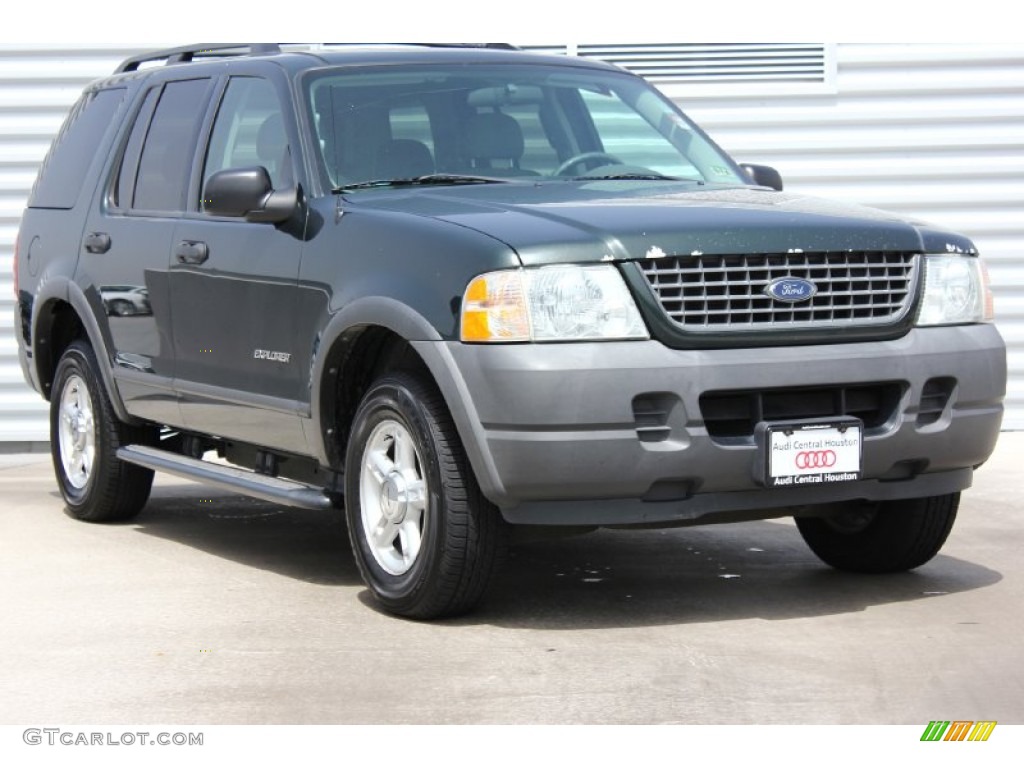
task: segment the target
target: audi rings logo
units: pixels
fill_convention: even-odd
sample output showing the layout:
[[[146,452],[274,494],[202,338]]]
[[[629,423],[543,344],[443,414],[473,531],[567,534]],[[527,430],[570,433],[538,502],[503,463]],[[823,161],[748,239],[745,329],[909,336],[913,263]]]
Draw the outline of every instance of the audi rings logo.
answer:
[[[795,462],[797,469],[803,470],[808,469],[825,469],[835,466],[837,459],[836,453],[831,450],[819,450],[817,451],[803,451],[797,454],[795,458]]]

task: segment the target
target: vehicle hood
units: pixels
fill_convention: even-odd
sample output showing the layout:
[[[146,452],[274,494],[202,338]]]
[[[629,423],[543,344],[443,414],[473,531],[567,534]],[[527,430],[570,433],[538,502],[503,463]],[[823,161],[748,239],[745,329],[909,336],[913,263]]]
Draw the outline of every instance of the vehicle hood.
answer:
[[[795,194],[744,187],[707,187],[678,182],[618,181],[514,183],[379,191],[359,195],[354,206],[425,216],[487,234],[513,247],[525,265],[565,262],[634,260],[669,255],[854,251],[976,252],[969,239],[919,222],[909,222],[882,211]]]

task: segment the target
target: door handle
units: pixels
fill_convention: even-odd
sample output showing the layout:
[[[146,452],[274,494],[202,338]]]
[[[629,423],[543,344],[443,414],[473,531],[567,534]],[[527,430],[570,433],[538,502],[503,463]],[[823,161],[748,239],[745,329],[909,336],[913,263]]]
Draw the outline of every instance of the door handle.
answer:
[[[110,249],[112,242],[109,234],[102,232],[91,232],[86,235],[84,239],[84,247],[87,252],[93,254],[99,254],[106,253]]]
[[[207,260],[209,256],[209,250],[206,242],[186,240],[178,243],[175,249],[175,255],[179,264],[190,264],[192,265],[201,264]]]

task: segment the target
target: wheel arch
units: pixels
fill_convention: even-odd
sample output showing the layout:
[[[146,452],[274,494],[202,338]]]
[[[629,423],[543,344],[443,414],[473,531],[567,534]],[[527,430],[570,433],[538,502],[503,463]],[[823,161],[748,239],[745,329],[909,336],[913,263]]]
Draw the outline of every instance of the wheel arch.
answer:
[[[398,301],[383,297],[370,297],[353,302],[337,313],[316,340],[311,375],[311,415],[316,436],[310,435],[317,458],[327,466],[338,467],[343,465],[349,429],[362,396],[375,379],[389,370],[414,369],[434,378],[424,360],[412,347],[411,342],[421,340],[441,341],[441,336],[423,316]]]
[[[102,381],[117,417],[128,424],[137,422],[126,410],[115,383],[107,341],[96,319],[97,306],[102,312],[102,306],[97,296],[95,307],[87,298],[79,286],[67,278],[53,278],[40,285],[33,307],[32,338],[33,361],[41,393],[46,400],[51,399],[53,380],[61,355],[73,341],[80,338],[88,341],[94,351]]]

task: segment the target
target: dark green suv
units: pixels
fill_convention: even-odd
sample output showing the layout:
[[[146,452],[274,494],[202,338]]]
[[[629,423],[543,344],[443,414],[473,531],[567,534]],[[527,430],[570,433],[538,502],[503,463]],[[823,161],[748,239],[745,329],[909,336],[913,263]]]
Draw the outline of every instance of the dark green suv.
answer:
[[[72,516],[91,521],[123,520],[142,510],[156,469],[289,505],[327,510],[344,506],[356,561],[375,597],[392,612],[423,619],[465,612],[481,600],[513,526],[673,526],[793,515],[812,550],[833,566],[868,573],[913,568],[935,556],[954,522],[959,495],[996,444],[1006,379],[1004,344],[992,324],[987,280],[972,242],[962,236],[879,212],[787,194],[771,167],[739,166],[647,82],[610,65],[491,46],[351,46],[311,53],[261,46],[181,48],[127,60],[113,76],[87,87],[48,154],[23,218],[16,257],[20,356],[27,380],[51,402],[53,459],[59,486]],[[147,299],[116,310],[110,287]],[[212,450],[229,463],[202,460]]]

